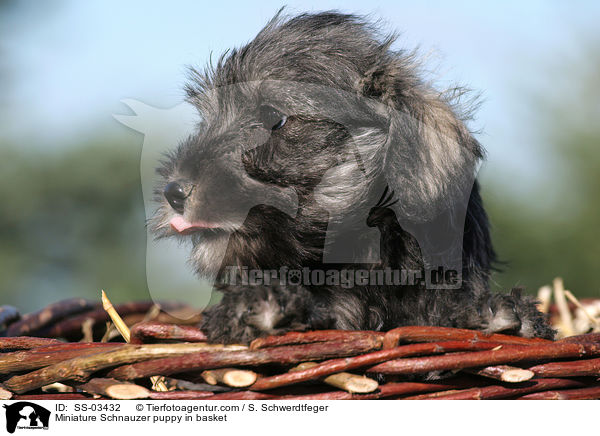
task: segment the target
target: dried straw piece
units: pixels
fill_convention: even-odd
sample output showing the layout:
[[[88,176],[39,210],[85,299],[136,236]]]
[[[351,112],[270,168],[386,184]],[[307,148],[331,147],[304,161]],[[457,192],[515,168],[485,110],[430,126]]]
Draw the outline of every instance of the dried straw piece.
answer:
[[[93,333],[93,326],[94,322],[90,319],[87,319],[83,322],[81,326],[82,336],[81,342],[93,342],[94,338]]]
[[[597,318],[592,316],[588,311],[580,302],[570,291],[566,290],[565,292],[564,290],[565,295],[569,301],[570,301],[578,308],[579,308],[588,319],[595,327],[596,329],[600,327],[600,322]]]
[[[101,306],[96,309],[62,320],[47,326],[37,331],[35,335],[47,337],[54,337],[77,338],[81,336],[81,326],[86,320],[90,320],[93,325],[94,329],[98,329],[106,322],[111,319]],[[131,302],[114,305],[115,309],[129,326],[142,321],[143,321],[148,311],[157,304],[153,302]],[[173,318],[165,313],[160,313],[158,320],[165,322],[173,322]],[[164,309],[181,307],[181,304],[165,302],[160,304]]]
[[[549,286],[544,286],[539,288],[537,296],[538,303],[537,307],[540,312],[544,313],[548,313],[551,303],[553,289]]]
[[[109,315],[115,326],[126,342],[130,342],[131,334],[129,329],[117,312],[108,298],[103,289],[101,292],[101,296],[103,307]],[[169,390],[168,389],[165,383],[163,377],[158,376],[151,377],[152,388],[157,391],[165,392]]]
[[[561,320],[559,328],[560,333],[563,337],[575,335],[575,330],[573,324],[573,319],[566,300],[563,279],[556,277],[553,282],[554,292],[554,297]]]
[[[112,304],[108,298],[104,290],[102,290],[101,293],[102,304],[104,309],[110,317],[113,323],[125,340],[126,342],[130,342],[130,331],[127,325],[123,321],[119,314],[117,313]]]

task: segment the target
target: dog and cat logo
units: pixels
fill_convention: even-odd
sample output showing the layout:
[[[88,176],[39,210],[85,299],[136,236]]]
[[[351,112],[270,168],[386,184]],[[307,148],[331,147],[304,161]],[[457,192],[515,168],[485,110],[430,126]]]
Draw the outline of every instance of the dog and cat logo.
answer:
[[[6,418],[6,429],[10,434],[14,433],[16,429],[48,429],[51,412],[45,408],[32,402],[21,401],[8,405],[4,405]]]

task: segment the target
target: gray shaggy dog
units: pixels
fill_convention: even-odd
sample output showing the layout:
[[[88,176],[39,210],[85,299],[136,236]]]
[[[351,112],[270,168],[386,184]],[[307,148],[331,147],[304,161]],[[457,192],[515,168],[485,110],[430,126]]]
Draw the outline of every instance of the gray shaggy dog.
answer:
[[[284,17],[280,12],[249,44],[224,54],[215,65],[200,71],[192,69],[187,95],[202,116],[196,132],[167,157],[158,171],[162,178],[156,192],[160,206],[150,225],[159,237],[175,237],[192,242],[191,262],[199,275],[213,279],[220,298],[203,312],[202,330],[215,342],[246,343],[259,336],[308,329],[358,329],[385,330],[404,325],[446,326],[517,334],[522,336],[552,338],[554,333],[531,299],[514,290],[509,294],[492,294],[488,284],[494,258],[487,219],[474,175],[484,151],[466,127],[456,100],[462,92],[440,93],[420,79],[413,54],[391,50],[396,37],[381,35],[377,26],[358,16],[331,12]]]

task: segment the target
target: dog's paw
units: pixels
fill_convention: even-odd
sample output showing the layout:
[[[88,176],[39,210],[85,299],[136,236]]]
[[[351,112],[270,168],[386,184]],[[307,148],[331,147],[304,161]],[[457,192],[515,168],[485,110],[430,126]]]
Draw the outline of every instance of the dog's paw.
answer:
[[[249,291],[247,295],[246,310],[243,317],[246,324],[261,332],[261,336],[266,334],[273,335],[280,334],[294,330],[307,330],[308,310],[311,305],[312,296],[307,290],[299,286],[271,286]]]
[[[544,314],[538,311],[533,298],[521,295],[520,289],[513,289],[509,295],[497,294],[492,295],[479,309],[481,320],[480,329],[487,333],[500,333],[513,334],[524,337],[538,337],[542,338],[553,339],[555,335],[555,331],[550,327]]]
[[[225,289],[223,298],[218,304],[207,309],[203,313],[201,328],[210,342],[229,343],[249,343],[254,339],[262,336],[282,334],[289,331],[301,331],[309,328],[310,309],[312,298],[310,292],[300,286],[256,286],[254,287],[239,287]]]

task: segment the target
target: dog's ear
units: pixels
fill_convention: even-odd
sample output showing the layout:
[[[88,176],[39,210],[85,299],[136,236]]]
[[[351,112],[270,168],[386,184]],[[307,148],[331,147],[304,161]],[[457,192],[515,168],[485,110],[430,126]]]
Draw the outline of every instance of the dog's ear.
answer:
[[[465,206],[474,183],[476,168],[482,156],[482,149],[462,120],[457,116],[450,100],[421,81],[411,63],[410,57],[393,56],[388,54],[384,62],[368,71],[360,85],[362,95],[377,101],[388,122],[387,138],[384,153],[384,175],[391,189],[397,193],[402,214],[410,220],[427,221],[449,208]]]
[[[482,156],[481,147],[455,112],[449,100],[421,81],[407,58],[386,54],[383,62],[366,74],[361,85],[363,95],[376,101],[380,105],[378,111],[386,117],[388,127],[383,159],[382,175],[398,200],[393,208],[401,226],[418,240],[427,270],[437,270],[441,267],[446,271],[452,270],[458,273],[456,287],[460,286],[462,266],[464,224],[470,197],[474,187],[477,166]]]

